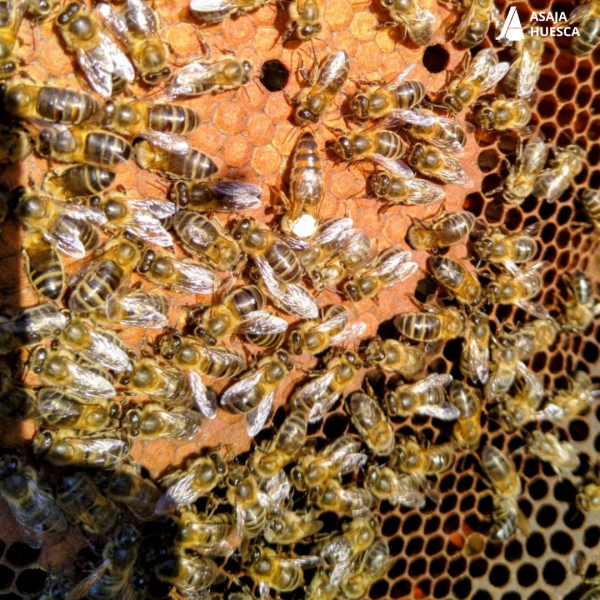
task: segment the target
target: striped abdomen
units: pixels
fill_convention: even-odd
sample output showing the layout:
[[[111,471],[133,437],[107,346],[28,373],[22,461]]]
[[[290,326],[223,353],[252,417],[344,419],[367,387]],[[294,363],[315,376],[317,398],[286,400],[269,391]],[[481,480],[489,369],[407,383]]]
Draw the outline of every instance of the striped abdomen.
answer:
[[[272,268],[277,278],[281,281],[287,283],[298,283],[302,278],[302,269],[299,261],[295,254],[285,243],[278,241],[274,241],[265,252],[264,257]]]
[[[392,159],[400,158],[405,155],[408,149],[407,145],[404,141],[398,134],[385,130],[377,133],[376,142],[376,147],[374,153],[379,154],[387,158]]]
[[[438,316],[432,314],[422,313],[410,313],[397,316],[394,321],[396,327],[405,336],[418,341],[432,341],[440,339],[442,331],[441,320]]]
[[[123,281],[125,273],[119,265],[111,260],[103,260],[95,268],[91,268],[77,284],[72,293],[68,304],[70,309],[74,312],[88,313],[104,305],[108,296],[114,292],[119,288]]]
[[[131,147],[127,141],[120,137],[110,133],[103,132],[90,133],[86,136],[83,157],[83,161],[95,164],[101,164],[112,165],[127,161],[131,155]]]
[[[23,243],[23,252],[25,259],[27,271],[32,284],[41,295],[52,300],[57,300],[61,295],[64,283],[64,275],[62,263],[60,255],[51,243],[46,240],[42,234],[34,233],[27,236]]]
[[[158,104],[151,107],[148,114],[148,125],[150,129],[161,132],[183,134],[190,133],[196,129],[200,124],[200,117],[193,109],[179,105]]]
[[[311,213],[317,213],[324,196],[324,172],[322,166],[321,158],[316,141],[312,133],[306,131],[300,138],[294,155],[290,183],[290,194],[293,207],[291,218],[295,220],[302,209],[305,213],[308,206],[313,207]]]
[[[420,81],[414,80],[410,80],[405,82],[404,82],[398,87],[390,92],[393,96],[395,107],[399,109],[411,109],[420,103],[426,95],[426,88]]]
[[[100,106],[98,102],[91,96],[86,93],[52,87],[42,87],[39,91],[37,98],[37,111],[39,115],[45,119],[53,122],[77,125],[89,118],[90,116],[99,110]]]

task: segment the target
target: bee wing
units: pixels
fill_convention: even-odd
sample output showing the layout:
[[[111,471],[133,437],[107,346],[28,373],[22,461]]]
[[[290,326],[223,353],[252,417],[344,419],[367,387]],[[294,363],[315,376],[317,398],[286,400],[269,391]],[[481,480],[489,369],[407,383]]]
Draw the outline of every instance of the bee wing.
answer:
[[[129,82],[135,81],[135,71],[133,66],[129,59],[107,35],[101,32],[99,34],[100,41],[100,45],[103,49],[105,56],[109,58],[112,64],[112,68],[111,73]]]
[[[107,3],[101,2],[94,8],[94,15],[98,17],[101,22],[108,28],[115,37],[120,42],[126,47],[130,46],[132,41],[126,21],[122,15],[117,12],[113,6]]]
[[[193,484],[195,477],[195,473],[188,473],[182,477],[167,489],[156,504],[155,510],[155,514],[160,515],[167,515],[173,513],[179,508],[195,501],[199,496],[198,492],[193,488]]]
[[[280,470],[275,476],[267,480],[264,487],[267,496],[271,505],[282,506],[288,499],[290,495],[292,487],[289,478],[284,470]]]
[[[190,149],[190,143],[182,136],[175,133],[155,131],[156,130],[148,129],[141,133],[141,137],[147,140],[154,145],[175,154],[186,155]]]
[[[419,126],[432,127],[439,117],[436,115],[430,114],[418,109],[399,109],[397,110],[393,110],[383,123],[388,124],[391,126],[395,125],[397,121],[404,123],[408,123]]]
[[[165,91],[170,98],[174,98],[180,96],[192,94],[197,82],[201,82],[205,80],[213,80],[216,76],[218,72],[218,64],[207,61],[198,61],[184,66],[179,70],[170,86]]]
[[[591,14],[595,7],[595,5],[592,1],[588,3],[585,3],[576,7],[571,13],[568,20],[568,25],[574,25],[581,22]]]
[[[106,313],[109,319],[122,325],[128,325],[153,329],[165,328],[168,324],[168,319],[166,315],[155,308],[148,300],[145,296],[133,294],[120,294],[118,293],[109,295],[106,302]],[[130,315],[123,318],[119,317],[122,310],[124,310]]]
[[[314,399],[322,396],[326,391],[333,380],[336,373],[332,370],[313,379],[306,384],[299,390],[292,395],[292,404],[301,410],[300,405],[308,401],[310,405]],[[310,414],[312,415],[312,409]]]
[[[546,319],[550,317],[548,310],[542,305],[538,305],[534,303],[527,300],[519,300],[514,302],[515,305],[524,310],[534,317],[541,319]]]
[[[477,377],[476,382],[477,380],[483,384],[487,383],[489,376],[489,346],[482,347],[472,335],[466,342],[468,348],[469,366],[471,373],[475,373]]]
[[[76,51],[77,59],[91,86],[98,94],[107,100],[112,94],[112,62],[97,47],[87,52],[79,48]]]
[[[445,181],[466,188],[471,188],[474,184],[464,170],[462,163],[455,157],[445,152],[445,162],[451,167],[442,169],[436,171],[436,176]]]
[[[520,360],[517,364],[517,375],[524,380],[530,394],[530,397],[537,399],[537,404],[545,397],[546,393],[543,378],[539,376],[530,369]]]
[[[453,39],[456,42],[460,42],[463,38],[467,31],[475,13],[475,10],[478,5],[474,2],[472,2],[468,9],[463,13],[461,20],[457,28],[456,33]]]
[[[420,179],[410,179],[405,181],[405,185],[409,188],[410,192],[408,199],[408,203],[415,205],[428,205],[443,200],[446,194],[444,188],[429,181]]]
[[[336,346],[350,340],[359,338],[365,332],[366,328],[366,324],[362,322],[356,322],[346,326],[343,331],[336,335],[330,338],[330,346]]]
[[[414,172],[401,160],[392,160],[379,154],[375,154],[372,158],[372,160],[397,176],[406,179],[410,179],[414,178]]]
[[[325,88],[330,86],[335,85],[336,89],[340,87],[337,81],[340,77],[341,72],[347,75],[349,64],[349,58],[345,51],[338,51],[326,58],[319,72],[318,79],[318,85]]]
[[[264,582],[259,582],[259,590],[260,600],[269,600],[271,596],[270,595],[270,588],[268,584]]]
[[[452,382],[453,378],[450,374],[431,374],[423,380],[415,384],[410,386],[411,391],[418,394],[422,394],[427,392],[432,389],[439,387],[447,387]]]
[[[274,315],[267,311],[254,311],[247,314],[245,318],[237,328],[237,332],[242,333],[248,333],[257,335],[266,334],[277,334],[285,332],[288,327],[288,323],[283,319]]]
[[[88,576],[71,589],[65,600],[79,600],[87,595],[94,584],[104,575],[111,563],[111,558],[108,557]]]
[[[289,559],[281,559],[281,563],[287,563],[302,568],[302,569],[314,567],[318,565],[322,562],[321,558],[317,556],[303,556]]]
[[[201,294],[209,294],[213,292],[215,282],[214,277],[214,272],[207,268],[199,264],[185,261],[178,261],[178,267],[186,282],[179,282],[172,287],[177,287],[187,292]]]
[[[178,210],[177,206],[171,202],[167,201],[162,201],[157,199],[147,198],[141,199],[128,199],[127,202],[131,207],[133,212],[147,213],[158,219],[165,219],[172,216],[179,211]]]
[[[60,203],[60,210],[67,216],[76,220],[85,220],[95,225],[102,226],[107,223],[107,217],[103,212],[94,208],[69,202],[69,203]]]
[[[100,398],[113,398],[116,394],[116,390],[113,384],[103,377],[90,370],[83,367],[72,361],[67,359],[62,359],[66,362],[68,370],[74,382],[73,389],[78,389],[85,390],[86,396],[94,396]]]
[[[332,317],[327,319],[311,328],[311,331],[317,333],[325,333],[344,327],[348,324],[348,314],[346,310],[342,312],[338,313]]]
[[[74,258],[80,259],[86,256],[86,250],[79,236],[79,232],[75,224],[68,219],[60,218],[56,224],[48,232],[52,238],[56,249],[65,254]]]
[[[164,227],[157,217],[149,212],[134,211],[132,221],[127,224],[126,230],[145,241],[152,243],[161,247],[173,247],[173,240],[170,234]]]
[[[230,0],[191,0],[189,8],[201,18],[204,13],[213,13],[226,12],[235,8],[238,5]],[[244,4],[240,1],[240,5]]]
[[[39,119],[31,118],[27,118],[28,122],[32,123],[40,132],[40,136],[55,148],[62,152],[73,152],[76,148],[76,142],[72,133],[65,124],[55,123],[50,124]]]
[[[157,32],[157,24],[155,16],[153,12],[144,0],[127,0],[127,7],[129,11],[128,15],[132,25],[134,25],[136,29],[143,33],[146,37],[150,37]]]
[[[257,369],[252,373],[236,382],[227,389],[222,395],[220,401],[221,406],[227,409],[228,408],[233,405],[233,400],[237,397],[244,396],[253,389],[259,382],[263,376],[265,371],[265,367],[262,367]]]
[[[397,76],[394,79],[380,89],[392,90],[398,87],[405,81],[409,74],[413,71],[417,64],[418,63],[413,63],[407,67]]]
[[[214,191],[222,196],[219,200],[219,210],[225,212],[240,212],[258,209],[262,204],[261,200],[262,190],[259,186],[253,184],[240,182],[215,182],[210,185]]]
[[[275,394],[271,391],[255,408],[248,412],[247,417],[247,427],[248,435],[252,438],[256,436],[264,427],[272,408]]]
[[[460,415],[460,411],[454,406],[445,401],[438,405],[421,406],[415,411],[419,414],[428,416],[447,421],[456,420]]]
[[[188,371],[188,378],[194,402],[199,412],[205,417],[211,419],[215,419],[217,412],[217,400],[215,395],[209,391],[203,383],[200,375],[194,371]]]
[[[484,81],[481,90],[482,93],[492,88],[499,82],[503,79],[508,72],[510,67],[510,63],[506,62],[501,62],[496,65],[494,69],[490,69],[485,80]]]
[[[539,78],[541,70],[541,61],[533,56],[527,49],[521,56],[521,62],[520,69],[518,73],[517,84],[517,96],[524,98],[530,95],[534,92],[535,86]]]
[[[119,372],[130,370],[132,364],[126,352],[116,344],[108,337],[96,331],[92,331],[90,335],[92,342],[92,352],[94,360],[104,367]]]
[[[400,476],[399,482],[399,487],[392,496],[391,501],[395,504],[401,504],[404,506],[411,508],[421,508],[426,504],[425,496],[413,483],[415,480],[412,475]]]
[[[331,243],[333,241],[341,238],[346,239],[352,230],[353,224],[352,219],[344,217],[345,218],[333,218],[326,221],[318,227],[313,239],[315,244],[320,245]]]

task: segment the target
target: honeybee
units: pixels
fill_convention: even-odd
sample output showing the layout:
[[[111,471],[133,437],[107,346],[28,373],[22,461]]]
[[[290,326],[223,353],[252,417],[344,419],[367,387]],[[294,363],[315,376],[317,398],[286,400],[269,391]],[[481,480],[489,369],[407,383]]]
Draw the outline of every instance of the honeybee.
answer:
[[[544,141],[543,137],[538,134],[525,143],[521,142],[517,148],[517,158],[515,166],[509,165],[509,173],[505,181],[503,195],[504,200],[509,203],[519,205],[534,191],[535,182],[545,165],[549,154],[549,147]]]
[[[311,510],[300,514],[294,511],[287,510],[279,514],[275,514],[268,516],[263,534],[267,542],[271,544],[286,545],[290,545],[315,535],[321,530],[324,524],[322,521],[315,519],[314,511]]]
[[[182,550],[178,550],[167,555],[155,569],[156,577],[161,581],[172,584],[182,597],[196,597],[200,591],[208,589],[214,583],[222,582],[225,578],[216,563],[210,558],[198,556],[194,554],[186,553]]]
[[[33,442],[33,450],[35,455],[57,466],[64,466],[90,468],[110,468],[121,462],[129,455],[130,447],[124,436],[117,432],[105,432],[101,434],[87,435],[83,437],[78,437],[76,432],[66,429],[53,432],[48,430],[37,434]]]
[[[404,281],[413,275],[418,269],[417,263],[408,260],[413,257],[410,252],[394,248],[390,248],[379,255],[373,264],[360,271],[344,284],[344,290],[346,297],[355,303],[363,299],[375,297],[382,289]]]
[[[162,480],[161,485],[166,490],[156,505],[155,515],[167,515],[186,505],[193,503],[201,496],[209,493],[226,477],[228,470],[227,464],[218,452],[210,452],[204,456],[188,462],[185,470],[176,471]]]
[[[32,372],[38,375],[43,384],[53,386],[61,386],[76,393],[83,392],[90,397],[110,399],[116,395],[116,391],[112,382],[102,375],[77,363],[75,355],[69,352],[60,350],[54,351],[40,346],[31,353],[29,364]]]
[[[514,382],[518,371],[524,370],[524,365],[520,361],[519,351],[516,337],[512,335],[503,334],[496,337],[491,338],[491,375],[485,387],[485,392],[488,399],[492,399],[504,394],[508,393]]]
[[[8,163],[15,164],[23,161],[32,153],[32,145],[30,136],[26,131],[16,128],[0,128],[0,163]]]
[[[305,446],[307,431],[307,417],[304,412],[295,410],[288,415],[277,431],[274,437],[265,445],[255,448],[249,460],[249,464],[254,472],[261,478],[271,478],[278,474],[283,468],[296,459]]]
[[[471,62],[469,54],[466,61],[463,74],[454,78],[448,87],[442,94],[442,101],[452,113],[457,114],[470,105],[482,94],[493,87],[506,75],[511,65],[507,62],[498,62],[498,56],[493,48],[489,48],[480,51]]]
[[[587,511],[596,510],[600,507],[600,486],[597,481],[591,481],[593,482],[586,483],[576,498],[576,503],[579,509]]]
[[[483,259],[495,264],[499,264],[515,275],[519,270],[517,265],[530,261],[535,257],[539,249],[539,243],[532,237],[539,233],[541,226],[541,222],[537,222],[522,230],[511,234],[506,234],[498,229],[493,229],[489,235],[484,234],[476,235],[473,245],[475,252]]]
[[[236,523],[233,515],[228,513],[209,514],[197,514],[190,510],[183,509],[178,516],[172,517],[177,526],[177,532],[173,541],[174,545],[181,548],[187,548],[200,553],[215,555],[232,553],[231,538],[235,530]]]
[[[246,14],[251,11],[258,9],[271,0],[221,0],[216,4],[203,0],[191,0],[190,5],[190,11],[198,18],[208,23],[216,23],[233,16]]]
[[[497,30],[501,29],[502,23],[499,11],[492,0],[478,0],[480,1],[470,3],[466,2],[463,4],[464,12],[455,34],[454,39],[461,47],[469,49],[480,44],[487,34],[492,22]]]
[[[93,403],[89,403],[85,397],[71,392],[65,392],[63,388],[53,387],[44,387],[39,390],[37,396],[37,409],[41,422],[45,428],[56,429],[62,429],[66,428],[78,431],[89,432],[96,432],[109,429],[113,429],[119,425],[119,418],[121,414],[121,406],[115,402],[102,401],[96,398]]]
[[[514,462],[511,457],[490,444],[486,444],[481,453],[481,464],[487,476],[497,493],[501,496],[508,498],[515,498],[520,495],[522,489],[520,479]]]
[[[134,143],[134,158],[140,168],[159,173],[169,175],[174,178],[191,179],[207,179],[219,170],[217,166],[209,156],[189,146],[186,152],[175,152],[144,140]]]
[[[53,244],[56,249],[63,253],[76,258],[83,258],[86,253],[86,249],[80,237],[80,233],[74,221],[85,220],[96,225],[105,225],[106,217],[98,210],[88,207],[56,200],[48,196],[42,195],[32,189],[18,188],[14,192],[14,196],[17,201],[15,209],[15,215],[20,222],[27,227],[43,233]]]
[[[426,250],[434,252],[441,248],[445,248],[458,243],[468,236],[475,224],[476,219],[472,213],[465,211],[460,211],[452,213],[444,211],[428,220],[421,220],[413,217],[413,223],[409,226],[406,237],[408,243],[414,250]]]
[[[429,45],[433,36],[433,30],[436,20],[433,14],[428,10],[421,6],[417,0],[382,0],[383,7],[389,10],[393,22],[403,26],[405,31],[413,42],[419,46],[425,46]]]
[[[26,272],[32,285],[40,295],[51,300],[58,300],[62,294],[64,286],[64,270],[60,255],[52,244],[42,232],[32,232],[25,237],[22,244],[21,250],[25,263]]]
[[[76,55],[77,60],[91,87],[104,98],[108,98],[112,95],[115,78],[131,83],[135,78],[135,71],[129,59],[103,31],[100,24],[93,15],[82,5],[76,2],[70,2],[58,15],[56,21],[61,36],[68,50]]]
[[[204,312],[199,319],[192,321],[195,325],[194,335],[201,339],[206,345],[213,345],[222,340],[228,335],[238,334],[246,336],[246,340],[258,346],[267,347],[277,344],[288,327],[287,322],[283,319],[263,310],[266,300],[263,294],[257,286],[249,285],[233,290]]]
[[[391,416],[410,416],[414,414],[420,414],[444,420],[453,420],[459,417],[459,413],[457,409],[446,401],[445,389],[452,381],[452,376],[445,374],[430,374],[425,379],[413,384],[398,384],[395,389],[386,393],[383,400],[383,405],[387,413]]]
[[[436,342],[449,340],[458,337],[463,333],[466,323],[464,314],[456,308],[445,306],[436,296],[430,295],[422,306],[423,312],[402,314],[394,317],[394,324],[401,334],[416,341]]]
[[[102,320],[106,319],[109,323],[127,326],[142,327],[148,329],[156,329],[168,326],[168,314],[170,307],[170,300],[166,296],[150,293],[137,289],[128,289],[117,291],[107,297],[105,308],[94,311],[93,316],[95,320]]]
[[[173,219],[173,227],[181,242],[183,247],[189,254],[208,261],[219,271],[240,270],[243,265],[244,256],[238,243],[226,233],[217,219],[210,219],[201,214],[188,211],[181,211]]]
[[[576,56],[584,56],[590,53],[597,47],[600,42],[598,38],[598,22],[600,18],[600,13],[598,3],[593,0],[579,5],[572,11],[566,25],[573,26],[581,25],[576,29],[580,32],[578,36],[572,36],[570,48],[572,53]]]
[[[445,257],[430,257],[429,264],[433,278],[441,285],[448,289],[460,303],[472,305],[479,304],[482,298],[482,289],[478,280],[460,263],[452,259]]]
[[[242,212],[256,210],[262,205],[261,201],[262,189],[257,185],[241,182],[234,182],[176,181],[170,191],[170,199],[181,209],[185,209],[196,212]]]
[[[144,478],[140,475],[139,467],[123,464],[116,467],[109,480],[106,489],[107,496],[123,505],[134,514],[137,519],[141,521],[150,521],[156,518],[154,513],[156,505],[161,495],[160,491],[150,479]]]
[[[530,371],[521,369],[519,373],[520,378],[515,381],[515,392],[512,396],[507,394],[501,396],[502,409],[499,416],[499,420],[503,428],[509,432],[515,431],[528,423],[546,418],[546,413],[538,409],[546,394],[543,379],[543,378]]]
[[[414,437],[410,436],[398,436],[394,457],[394,465],[403,472],[419,475],[437,475],[443,473],[451,468],[454,463],[455,453],[450,444],[443,444],[426,447],[420,445]]]
[[[40,21],[46,18],[50,15],[52,11],[58,3],[58,0],[28,0],[27,7],[27,11],[28,15],[37,21]]]
[[[324,2],[321,0],[293,0],[289,7],[290,23],[283,37],[283,42],[287,41],[295,33],[297,38],[302,41],[313,40],[322,30],[322,20],[324,16]]]
[[[119,513],[116,505],[102,494],[93,479],[85,473],[80,472],[64,473],[60,475],[57,488],[57,503],[67,515],[82,524],[84,531],[90,534],[106,534],[115,526]]]
[[[373,583],[384,576],[391,563],[390,551],[388,543],[385,538],[378,536],[365,552],[356,568],[350,577],[341,582],[341,590],[345,598],[352,600],[359,600],[367,595],[370,588]]]
[[[482,405],[482,399],[480,390],[470,387],[462,382],[454,381],[450,384],[449,395],[449,402],[458,410],[458,416],[453,428],[453,435],[455,440],[460,448],[472,448],[477,446],[481,437],[482,429],[481,419]]]
[[[527,521],[514,498],[502,496],[495,496],[493,502],[493,512],[492,514],[493,524],[490,530],[490,539],[494,541],[506,541],[512,536],[517,528],[528,533]]]
[[[600,303],[596,302],[592,295],[592,286],[589,280],[582,271],[577,270],[571,275],[570,279],[566,278],[567,286],[569,297],[567,301],[563,302],[565,306],[561,320],[562,328],[575,333],[584,332],[598,315],[600,315]]]
[[[600,386],[593,383],[591,378],[585,371],[577,371],[574,377],[569,380],[568,388],[556,391],[543,411],[550,417],[559,420],[568,420],[577,416],[582,413],[600,397]]]
[[[191,439],[201,428],[201,417],[199,413],[190,409],[179,406],[166,410],[158,403],[147,403],[140,409],[131,409],[126,413],[122,424],[129,436],[147,439],[156,439],[163,438],[171,440],[180,440]]]
[[[555,343],[559,329],[557,323],[551,318],[539,319],[521,324],[514,334],[517,340],[519,354],[520,360],[525,360],[531,358],[539,352],[551,347]]]
[[[103,212],[107,219],[106,228],[111,229],[118,229],[147,242],[163,247],[173,247],[173,240],[160,221],[167,219],[176,213],[177,209],[172,203],[149,198],[135,199],[128,198],[120,194],[110,193],[103,196],[93,196],[89,201],[90,206]]]
[[[464,188],[469,188],[473,187],[473,182],[464,170],[463,166],[459,160],[453,156],[437,147],[426,144],[418,143],[413,145],[407,160],[409,164],[424,175],[441,181],[444,183],[457,185]]]
[[[59,334],[68,322],[68,317],[57,309],[53,304],[48,303],[25,309],[21,309],[14,318],[0,317],[0,355],[6,355],[23,347],[36,344],[48,338],[54,337]]]
[[[384,200],[393,205],[397,204],[414,205],[429,205],[444,199],[445,195],[445,189],[429,181],[416,178],[409,178],[379,171],[369,176],[368,181],[371,191],[379,198]]]
[[[86,164],[77,164],[58,169],[54,169],[46,174],[42,187],[44,191],[57,198],[68,199],[80,197],[84,197],[103,192],[111,186],[116,177],[116,173],[113,171],[104,167],[99,167]]]
[[[259,489],[258,482],[255,476],[249,473],[245,467],[230,470],[228,477],[227,501],[235,508],[235,516],[236,526],[240,540],[257,537],[262,531],[267,517],[267,510],[270,501],[267,495]]]
[[[522,98],[515,98],[507,99],[503,96],[499,96],[497,99],[491,102],[478,100],[474,106],[473,112],[478,123],[484,130],[507,131],[511,130],[523,132],[527,132],[527,127],[532,115],[531,107],[528,101]]]
[[[596,229],[600,229],[600,194],[598,191],[590,189],[586,189],[581,192],[580,198],[588,218],[591,223]]]
[[[340,578],[338,574],[334,572],[334,568],[330,567],[320,567],[313,576],[308,586],[305,587],[305,596],[307,600],[336,600],[339,593]]]
[[[170,54],[168,47],[160,38],[159,32],[160,16],[143,0],[127,0],[121,13],[117,13],[113,6],[107,3],[97,3],[95,10],[101,17],[102,21],[122,44],[126,49],[143,82],[152,86],[158,85],[171,77],[171,70],[169,66]]]
[[[361,392],[355,392],[348,397],[347,404],[350,412],[352,423],[367,445],[377,456],[390,456],[393,450],[395,442],[394,431],[387,417],[377,402],[370,396]]]
[[[291,353],[297,355],[306,353],[312,355],[320,354],[329,348],[340,345],[346,341],[358,338],[363,334],[367,326],[361,322],[350,324],[347,310],[342,305],[334,305],[325,311],[320,321],[305,321],[296,329],[289,334],[288,345]]]
[[[252,437],[256,436],[264,426],[270,414],[276,391],[294,368],[293,360],[285,351],[279,350],[274,355],[263,357],[257,364],[255,369],[229,387],[222,395],[220,402],[223,407],[233,414],[246,414],[248,434]]]
[[[533,93],[541,72],[542,58],[545,48],[544,41],[537,36],[533,36],[528,32],[524,32],[524,39],[515,41],[511,52],[515,57],[506,76],[503,81],[503,87],[510,94],[515,94],[520,97],[524,98],[528,97]]]
[[[9,78],[13,76],[17,70],[20,60],[15,54],[15,50],[18,46],[18,35],[28,4],[27,0],[7,0],[3,8],[2,15],[0,22],[0,80]]]
[[[550,433],[546,433],[536,430],[531,433],[531,437],[528,442],[527,449],[530,453],[542,460],[548,462],[557,475],[561,475],[566,471],[574,471],[579,468],[580,464],[579,456],[575,447],[567,441],[560,441],[555,434]]]
[[[422,508],[425,504],[425,496],[420,490],[420,485],[417,479],[411,474],[398,473],[389,467],[371,465],[366,473],[365,486],[378,499],[387,501],[393,505],[402,505],[411,508]]]
[[[345,51],[338,51],[327,56],[319,67],[315,66],[310,77],[309,85],[301,90],[294,102],[296,104],[295,117],[300,125],[316,124],[329,107],[337,93],[341,91],[347,80],[350,68],[349,58]]]
[[[318,488],[315,495],[315,502],[318,507],[325,511],[331,511],[341,515],[356,517],[369,514],[371,509],[375,503],[375,499],[372,493],[367,489],[353,485],[343,486],[337,479],[330,479]]]
[[[202,59],[186,65],[178,71],[169,87],[165,91],[170,100],[181,96],[192,97],[210,93],[215,94],[230,90],[235,90],[250,83],[253,73],[252,63],[248,60],[241,60],[230,56],[217,59]]]
[[[97,309],[104,307],[108,297],[119,289],[128,279],[140,261],[141,252],[139,247],[134,243],[123,237],[118,237],[106,243],[99,258],[89,263],[80,274],[77,282],[73,288],[68,303],[69,309],[74,313],[90,313]]]
[[[555,202],[569,187],[574,178],[582,171],[586,155],[585,150],[575,145],[569,145],[566,148],[559,150],[554,159],[550,160],[550,168],[543,170],[538,177],[535,182],[533,193],[539,199],[544,198],[549,202]]]
[[[67,528],[67,523],[65,518],[50,494],[40,487],[35,469],[27,466],[16,456],[5,455],[0,460],[0,495],[7,503],[13,516],[17,522],[24,540],[31,546],[35,548],[41,548],[45,534],[63,533]]]
[[[502,273],[496,276],[494,280],[488,285],[485,291],[488,300],[494,304],[514,304],[538,318],[547,318],[548,314],[546,310],[543,306],[538,307],[530,301],[539,295],[543,286],[543,278],[540,272],[544,265],[543,262],[530,267],[525,271],[519,270],[517,266],[513,268],[514,273]]]
[[[392,111],[412,109],[426,97],[426,87],[419,80],[405,80],[414,67],[412,64],[389,83],[376,89],[363,92],[357,92],[350,101],[350,107],[355,116],[361,119],[376,119],[389,115]]]
[[[167,252],[150,249],[146,249],[142,256],[142,260],[137,267],[137,271],[147,279],[153,283],[169,289],[197,294],[211,294],[214,287],[214,272],[190,259],[179,259],[173,254]]]
[[[460,360],[460,369],[462,374],[475,382],[487,383],[489,376],[490,346],[490,333],[489,319],[485,313],[476,309],[469,315],[463,335],[463,343]]]
[[[310,424],[323,419],[344,391],[352,382],[363,364],[359,357],[354,352],[344,352],[336,355],[327,361],[324,373],[314,378],[294,392],[290,401],[294,407],[308,413],[308,420]]]
[[[383,340],[377,336],[368,345],[365,351],[365,360],[366,364],[379,367],[385,371],[401,373],[404,377],[413,378],[422,370],[425,354],[423,349],[416,346],[405,344],[393,339]]]
[[[316,319],[318,315],[318,308],[314,300],[307,290],[298,285],[303,273],[301,264],[291,248],[279,237],[263,225],[257,223],[249,219],[243,219],[237,224],[232,233],[234,239],[238,241],[242,250],[248,254],[254,261],[261,275],[261,281],[268,291],[269,295],[277,305],[290,314],[303,318]]]

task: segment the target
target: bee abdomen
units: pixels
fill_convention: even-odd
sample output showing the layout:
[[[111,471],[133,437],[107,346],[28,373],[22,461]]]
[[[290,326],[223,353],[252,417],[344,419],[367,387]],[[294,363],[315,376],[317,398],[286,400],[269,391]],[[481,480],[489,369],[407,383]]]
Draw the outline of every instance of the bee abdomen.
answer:
[[[275,273],[278,279],[286,283],[296,283],[300,281],[302,277],[302,268],[296,256],[289,247],[282,243],[275,241],[269,248],[265,254],[265,258]]]
[[[194,131],[200,124],[200,118],[196,112],[190,108],[178,105],[173,105],[159,104],[152,107],[149,112],[149,127],[154,130],[169,133],[185,134]]]

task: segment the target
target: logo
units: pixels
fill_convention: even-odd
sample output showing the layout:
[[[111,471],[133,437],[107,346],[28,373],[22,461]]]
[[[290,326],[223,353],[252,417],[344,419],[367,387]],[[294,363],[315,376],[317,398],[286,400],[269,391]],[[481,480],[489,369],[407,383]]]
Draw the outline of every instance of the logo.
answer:
[[[569,23],[565,13],[540,12],[532,14],[527,30],[528,35],[532,36],[545,37],[566,36],[568,37],[579,36],[578,27],[561,26]],[[501,40],[517,41],[524,40],[524,33],[516,7],[513,4],[510,9],[501,31],[496,39]],[[537,27],[538,22],[552,23],[558,25],[555,27]]]
[[[523,31],[517,10],[515,5],[511,6],[506,20],[503,25],[501,32],[496,39],[500,39],[505,38],[511,41],[518,41],[524,39]]]

